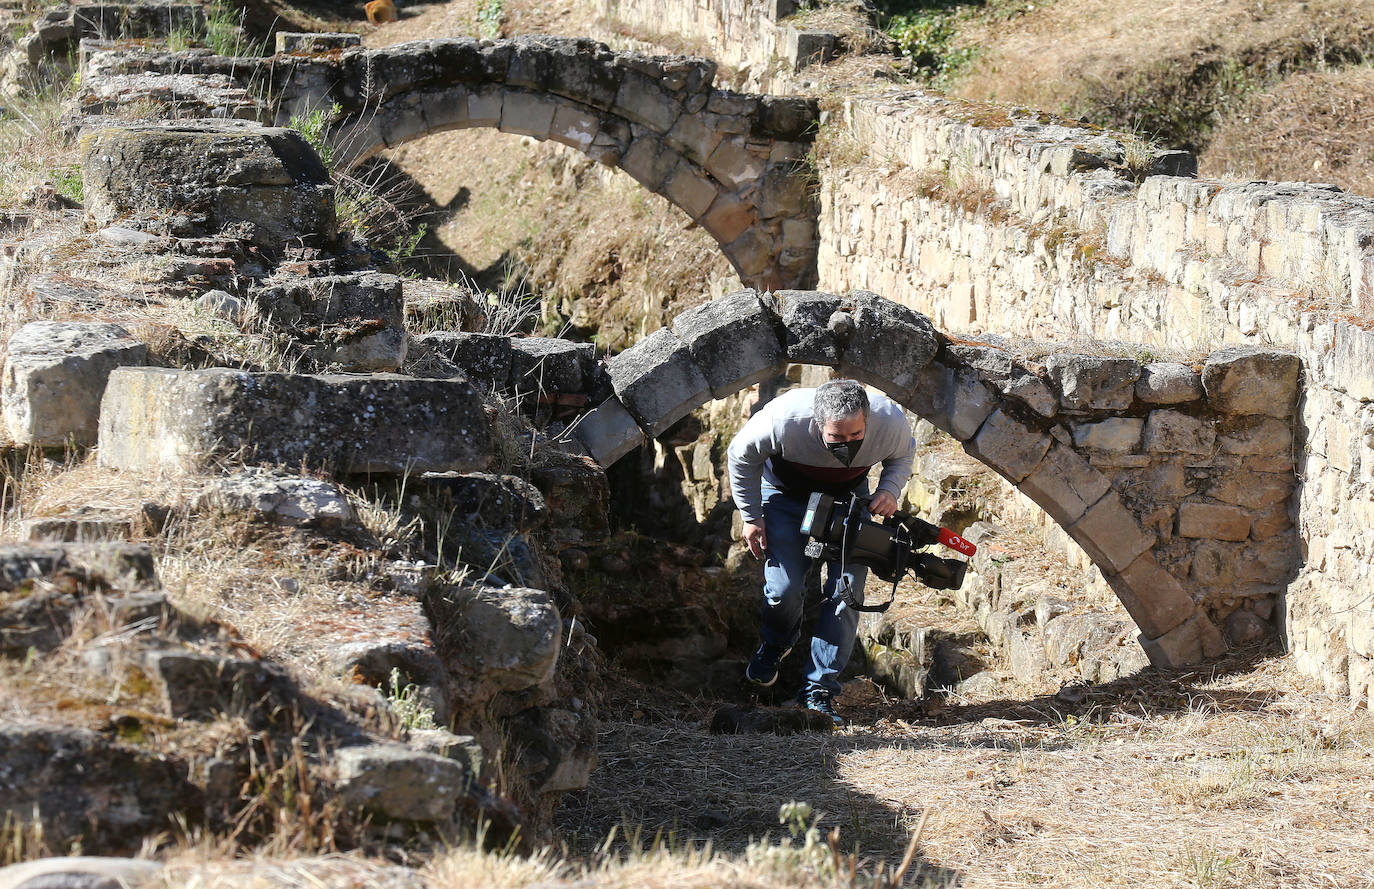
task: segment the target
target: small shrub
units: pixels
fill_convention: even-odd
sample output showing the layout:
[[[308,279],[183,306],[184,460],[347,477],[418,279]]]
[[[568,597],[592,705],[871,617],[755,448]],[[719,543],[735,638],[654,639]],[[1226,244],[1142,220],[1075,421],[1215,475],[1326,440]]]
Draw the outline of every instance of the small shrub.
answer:
[[[419,700],[419,688],[411,683],[402,684],[399,669],[393,666],[389,678],[389,688],[382,688],[391,710],[403,726],[409,729],[426,730],[435,729],[434,710],[422,704]]]
[[[477,20],[479,33],[483,38],[493,39],[500,36],[505,14],[504,0],[480,0],[477,12]]]

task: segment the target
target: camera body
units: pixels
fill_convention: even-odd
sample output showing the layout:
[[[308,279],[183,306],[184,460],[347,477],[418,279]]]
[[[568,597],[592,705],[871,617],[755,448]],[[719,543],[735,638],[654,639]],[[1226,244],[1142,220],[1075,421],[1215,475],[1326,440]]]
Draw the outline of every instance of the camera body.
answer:
[[[895,584],[909,571],[922,583],[934,589],[959,589],[969,565],[962,560],[942,558],[919,550],[924,547],[939,543],[966,555],[976,553],[976,547],[947,529],[938,527],[906,513],[899,512],[883,523],[865,516],[866,498],[853,494],[844,502],[822,493],[812,493],[800,529],[809,538],[805,549],[806,555],[840,563],[865,565],[882,580]]]

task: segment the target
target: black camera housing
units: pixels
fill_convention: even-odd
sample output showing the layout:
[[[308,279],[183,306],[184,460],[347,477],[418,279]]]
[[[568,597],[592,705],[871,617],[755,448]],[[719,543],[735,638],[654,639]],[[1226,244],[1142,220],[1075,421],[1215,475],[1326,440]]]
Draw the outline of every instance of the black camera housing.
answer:
[[[845,503],[823,493],[812,493],[800,529],[809,539],[805,551],[809,557],[868,566],[876,576],[894,585],[909,571],[922,583],[933,589],[954,590],[962,586],[968,564],[958,559],[946,559],[919,550],[923,547],[943,542],[951,535],[938,527],[906,513],[897,513],[882,524],[866,516],[867,499],[854,493]]]

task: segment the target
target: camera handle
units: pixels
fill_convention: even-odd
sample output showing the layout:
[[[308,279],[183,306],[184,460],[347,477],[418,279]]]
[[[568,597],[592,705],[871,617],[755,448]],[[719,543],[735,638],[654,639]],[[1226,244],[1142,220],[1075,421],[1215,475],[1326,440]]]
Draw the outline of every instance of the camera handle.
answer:
[[[887,601],[876,605],[865,605],[853,595],[852,586],[846,573],[848,547],[863,521],[862,513],[870,499],[852,492],[843,524],[843,534],[841,539],[839,564],[841,573],[836,582],[834,598],[838,599],[851,609],[862,613],[885,613],[895,601],[898,584],[905,573],[911,537],[905,524],[897,522],[896,539],[899,544],[896,564],[893,569],[892,591]]]

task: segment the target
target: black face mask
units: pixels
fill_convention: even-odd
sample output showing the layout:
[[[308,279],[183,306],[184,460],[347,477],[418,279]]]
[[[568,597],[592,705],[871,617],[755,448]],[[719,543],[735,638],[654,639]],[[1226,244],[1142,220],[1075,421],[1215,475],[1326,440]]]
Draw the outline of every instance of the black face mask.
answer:
[[[837,459],[846,466],[850,466],[861,447],[863,438],[842,442],[827,442],[826,446]]]

